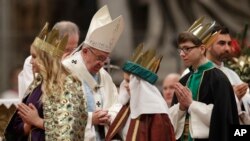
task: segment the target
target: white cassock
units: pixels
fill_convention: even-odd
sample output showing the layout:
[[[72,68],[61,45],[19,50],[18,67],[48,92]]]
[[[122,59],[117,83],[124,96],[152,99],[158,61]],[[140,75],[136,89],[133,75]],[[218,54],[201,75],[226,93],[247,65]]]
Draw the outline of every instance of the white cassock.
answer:
[[[157,87],[144,80],[137,77],[132,74],[130,76],[129,88],[130,90],[130,95],[129,95],[127,90],[125,87],[125,80],[121,83],[119,92],[118,101],[123,105],[127,104],[129,100],[130,109],[130,113],[129,117],[124,126],[124,127],[120,133],[124,141],[126,138],[128,130],[130,123],[130,119],[135,119],[139,117],[140,115],[145,114],[167,114],[169,113],[169,109],[166,102],[165,101]]]
[[[22,99],[25,93],[29,86],[32,82],[34,79],[32,68],[32,64],[30,63],[32,56],[28,56],[25,60],[23,67],[23,70],[19,73],[18,78],[18,92],[19,98],[21,98]]]
[[[236,95],[235,96],[238,112],[240,117],[241,117],[240,120],[240,124],[250,124],[250,98],[249,87],[246,93],[242,98],[240,101],[238,99]],[[225,74],[228,78],[231,84],[234,85],[238,85],[243,83],[243,82],[240,78],[237,73],[230,69],[224,66],[223,62],[221,66],[215,66],[218,68],[225,73]],[[241,106],[243,104],[245,111],[242,111]]]
[[[103,94],[103,101],[102,105],[103,109],[108,110],[108,111],[111,116],[111,120],[113,120],[120,109],[122,105],[117,103],[117,96],[118,94],[117,89],[110,76],[103,68],[99,70],[100,78],[100,84],[97,84],[97,83],[93,77],[88,71],[83,61],[83,59],[81,55],[81,51],[77,52],[73,55],[63,60],[63,65],[71,71],[73,75],[74,75],[80,80],[81,80],[82,84],[87,83],[90,88],[91,88],[94,95],[95,100],[96,99],[95,94],[96,96],[96,88],[100,86],[100,93]],[[96,135],[95,128],[92,124],[92,112],[88,112],[87,127],[86,125],[85,132],[85,140],[88,141],[95,141],[96,139]],[[83,87],[83,92],[86,93],[84,86]]]
[[[190,117],[189,124],[189,128],[190,134],[192,138],[208,138],[209,134],[210,121],[213,108],[213,106],[215,105],[211,104],[208,105],[201,102],[195,101],[193,101],[190,106],[188,110],[188,112],[191,116]],[[169,114],[171,118],[175,133],[176,139],[180,138],[183,132],[185,123],[186,111],[181,111],[179,108],[179,103],[174,105],[169,109]]]

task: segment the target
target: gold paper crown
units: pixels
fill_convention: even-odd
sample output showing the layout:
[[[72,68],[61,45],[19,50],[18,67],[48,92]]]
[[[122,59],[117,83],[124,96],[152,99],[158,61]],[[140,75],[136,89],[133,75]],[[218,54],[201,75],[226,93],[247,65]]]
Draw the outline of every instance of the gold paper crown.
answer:
[[[213,29],[216,24],[216,22],[215,21],[204,24],[203,23],[203,22],[205,18],[204,16],[198,19],[191,25],[187,31],[188,32],[192,33],[195,36],[202,41],[202,43],[206,45],[206,46],[210,46],[211,44],[212,43],[213,43],[215,39],[218,34],[218,32],[212,33]]]
[[[152,84],[153,84],[157,81],[158,77],[156,74],[159,68],[161,60],[162,60],[162,56],[156,56],[156,52],[154,49],[150,49],[146,51],[143,51],[143,44],[140,44],[136,49],[133,55],[131,56],[130,61],[127,61],[123,66],[123,70],[129,73],[131,73],[147,81]]]
[[[35,39],[32,45],[48,53],[53,56],[61,58],[64,53],[65,48],[68,41],[68,35],[64,36],[61,40],[59,37],[59,30],[55,29],[52,29],[49,33],[48,28],[48,24],[47,21],[45,25],[39,34]]]
[[[155,49],[149,49],[145,51],[143,51],[143,43],[142,43],[138,45],[135,51],[132,56],[131,55],[130,61],[136,63],[145,68],[149,70],[154,73],[157,73],[158,70],[163,56],[157,56],[156,53]]]

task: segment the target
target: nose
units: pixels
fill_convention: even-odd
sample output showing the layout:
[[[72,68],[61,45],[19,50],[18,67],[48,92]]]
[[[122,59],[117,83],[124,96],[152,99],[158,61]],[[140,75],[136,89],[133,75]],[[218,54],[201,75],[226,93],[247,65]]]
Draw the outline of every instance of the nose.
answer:
[[[98,60],[98,64],[103,67],[104,66],[106,62],[104,61],[102,61]]]
[[[182,58],[183,57],[186,55],[182,50],[179,52],[179,54]]]
[[[129,89],[129,83],[127,81],[124,86],[126,89]]]
[[[230,52],[231,48],[231,46],[228,42],[225,46],[225,50],[226,52]]]

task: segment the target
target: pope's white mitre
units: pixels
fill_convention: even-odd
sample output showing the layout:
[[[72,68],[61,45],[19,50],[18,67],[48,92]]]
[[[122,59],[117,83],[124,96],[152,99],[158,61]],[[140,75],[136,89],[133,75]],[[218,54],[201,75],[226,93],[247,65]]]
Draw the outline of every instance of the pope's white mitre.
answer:
[[[124,29],[124,21],[122,16],[121,15],[116,18],[117,19],[112,20],[107,6],[105,4],[105,6],[98,10],[94,16],[93,17],[90,24],[84,43],[92,47],[105,52],[112,52],[112,51],[116,44],[120,36]]]

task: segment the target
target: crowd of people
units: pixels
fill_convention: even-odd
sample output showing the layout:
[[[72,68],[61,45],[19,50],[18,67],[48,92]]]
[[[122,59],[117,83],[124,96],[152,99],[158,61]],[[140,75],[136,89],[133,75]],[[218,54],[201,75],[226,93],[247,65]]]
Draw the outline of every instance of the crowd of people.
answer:
[[[123,16],[119,16],[114,19],[111,18],[108,7],[104,6],[96,12],[91,21],[85,40],[79,45],[79,29],[76,24],[69,21],[63,21],[56,23],[50,31],[47,22],[30,47],[30,55],[25,61],[23,68],[18,77],[18,95],[23,99],[21,104],[18,104],[17,108],[5,130],[5,141],[42,141],[46,140],[51,141],[67,140],[74,141],[101,141],[106,140],[147,141],[172,141],[179,140],[184,141],[193,140],[228,141],[230,137],[230,125],[250,124],[250,97],[248,84],[244,83],[234,71],[224,66],[223,62],[230,57],[231,43],[231,37],[227,28],[214,22],[205,22],[204,17],[198,19],[187,30],[180,33],[177,41],[179,54],[184,64],[187,68],[181,75],[177,73],[167,74],[162,84],[162,92],[154,85],[158,78],[157,72],[160,68],[162,56],[158,56],[155,49],[149,49],[145,51],[142,44],[138,46],[131,57],[123,66],[124,78],[118,90],[110,75],[103,67],[116,45],[125,28]]]

